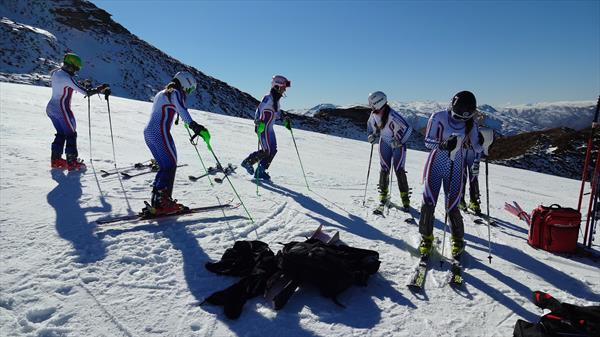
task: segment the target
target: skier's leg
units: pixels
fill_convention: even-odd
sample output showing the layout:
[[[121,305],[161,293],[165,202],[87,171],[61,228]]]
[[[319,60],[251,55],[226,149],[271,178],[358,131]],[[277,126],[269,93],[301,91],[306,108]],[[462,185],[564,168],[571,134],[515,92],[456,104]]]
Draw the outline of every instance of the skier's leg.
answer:
[[[394,169],[396,173],[401,199],[404,207],[410,207],[409,188],[406,173],[405,169],[404,171],[406,156],[406,144],[401,147],[393,150],[393,157]]]
[[[389,174],[392,162],[393,152],[391,147],[385,142],[380,139],[379,147],[380,157],[380,174],[378,186],[380,202],[382,205],[387,203],[389,196]]]
[[[169,197],[172,190],[176,169],[177,157],[174,145],[172,142],[172,137],[168,136],[164,141],[160,132],[156,133],[146,130],[144,134],[147,145],[159,166],[159,170],[157,171],[153,185],[152,198],[152,207],[161,207],[164,200]]]
[[[275,131],[267,127],[263,133],[264,139],[264,143],[261,138],[261,144],[264,144],[262,149],[267,151],[264,158],[260,162],[259,166],[264,173],[269,167],[273,159],[277,152],[277,146],[276,137],[274,132]]]
[[[432,248],[433,236],[433,231],[434,213],[446,166],[447,159],[437,150],[433,150],[430,154],[426,163],[423,176],[424,185],[423,198],[421,209],[421,215],[419,221],[419,232],[422,236],[419,248],[421,254],[429,254]]]
[[[462,216],[460,210],[455,206],[449,213],[451,236],[451,253],[453,257],[459,256],[464,250],[464,224]]]

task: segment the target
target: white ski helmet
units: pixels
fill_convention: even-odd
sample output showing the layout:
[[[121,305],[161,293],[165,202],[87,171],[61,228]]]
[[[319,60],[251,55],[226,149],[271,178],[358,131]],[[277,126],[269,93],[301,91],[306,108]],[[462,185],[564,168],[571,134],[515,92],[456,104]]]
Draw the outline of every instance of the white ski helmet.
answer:
[[[181,71],[177,73],[176,73],[173,79],[177,79],[185,93],[189,95],[190,94],[196,89],[197,82],[196,81],[192,74],[187,71]]]
[[[271,87],[274,88],[278,87],[282,89],[283,89],[284,92],[286,88],[291,87],[291,82],[285,77],[281,75],[274,75],[272,79]]]
[[[368,99],[369,107],[373,110],[378,110],[382,108],[387,102],[387,97],[384,92],[379,91],[375,91],[377,92],[370,93]]]

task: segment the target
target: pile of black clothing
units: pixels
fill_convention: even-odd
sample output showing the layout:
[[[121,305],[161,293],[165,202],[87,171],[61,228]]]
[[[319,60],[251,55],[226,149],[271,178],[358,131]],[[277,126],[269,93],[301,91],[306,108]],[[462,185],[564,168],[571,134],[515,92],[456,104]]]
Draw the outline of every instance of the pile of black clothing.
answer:
[[[533,301],[539,308],[551,310],[550,312],[540,317],[539,323],[531,323],[520,319],[516,322],[513,335],[515,337],[552,337],[559,336],[582,337],[600,337],[600,306],[579,306],[567,303],[562,303],[549,294],[536,290],[533,294]]]
[[[272,301],[275,309],[280,310],[300,285],[311,284],[317,287],[322,295],[333,300],[336,304],[343,306],[337,299],[338,295],[352,285],[366,286],[368,277],[378,271],[380,263],[378,252],[346,246],[325,243],[316,239],[309,239],[303,242],[291,242],[283,245],[283,249],[275,255],[265,242],[257,241],[237,241],[232,248],[227,249],[219,262],[205,264],[208,270],[221,275],[242,276],[241,280],[226,289],[214,293],[204,300],[203,304],[207,303],[223,306],[226,316],[231,319],[238,318],[246,301],[253,297],[262,295]]]

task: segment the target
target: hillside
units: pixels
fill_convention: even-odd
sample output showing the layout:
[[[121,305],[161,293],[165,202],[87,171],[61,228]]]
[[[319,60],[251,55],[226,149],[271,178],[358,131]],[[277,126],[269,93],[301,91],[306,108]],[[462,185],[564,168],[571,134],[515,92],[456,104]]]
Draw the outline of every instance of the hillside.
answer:
[[[80,55],[85,63],[79,75],[81,79],[91,78],[96,83],[109,83],[114,95],[140,100],[149,101],[172,77],[177,71],[186,70],[191,72],[198,81],[198,89],[191,96],[189,102],[191,107],[234,116],[253,116],[258,101],[249,95],[192,67],[185,65],[131,33],[125,28],[111,19],[111,15],[90,2],[81,0],[60,0],[54,1],[35,0],[3,1],[0,6],[0,81],[49,86],[49,72],[60,65],[64,52],[73,51]]]
[[[92,147],[94,164],[83,174],[49,170],[49,156],[54,130],[43,112],[51,90],[45,87],[0,83],[0,245],[3,261],[0,265],[0,335],[9,337],[34,336],[151,336],[155,337],[298,336],[346,337],[351,336],[456,336],[491,337],[510,336],[517,318],[534,321],[543,313],[530,300],[532,290],[543,290],[566,302],[588,306],[600,302],[599,260],[578,255],[548,253],[528,247],[526,225],[503,210],[503,202],[516,200],[528,211],[540,204],[576,205],[579,181],[490,164],[490,211],[495,223],[490,232],[492,261],[488,262],[488,228],[466,215],[465,288],[455,291],[446,284],[448,263],[441,264],[443,246],[448,254],[448,238],[443,242],[444,203],[439,203],[435,213],[435,249],[422,293],[413,293],[404,285],[417,262],[418,228],[410,219],[419,215],[422,172],[428,153],[409,149],[406,164],[409,184],[413,188],[412,215],[393,209],[383,218],[371,214],[376,202],[377,166],[374,162],[363,207],[369,143],[300,130],[294,132],[311,190],[306,189],[292,139],[283,127],[275,126],[280,149],[270,169],[273,183],[260,185],[258,195],[252,179],[240,167],[230,179],[254,219],[250,220],[242,207],[155,221],[98,225],[95,220],[136,212],[149,197],[153,174],[120,180],[114,176],[102,178],[99,170],[114,167],[106,103],[92,99]],[[378,251],[381,262],[380,270],[368,280],[366,287],[351,287],[337,298],[346,308],[340,307],[310,287],[302,287],[279,312],[272,309],[271,303],[259,296],[248,300],[238,321],[226,319],[221,307],[199,305],[207,296],[240,280],[236,277],[220,276],[206,271],[204,264],[218,259],[237,240],[262,240],[275,252],[282,248],[280,243],[302,240],[321,224],[330,233],[337,230],[345,244]],[[200,161],[182,125],[172,127],[181,166],[176,175],[174,197],[191,206],[211,205],[237,199],[228,183],[210,185],[206,179],[193,182],[186,177],[202,173]],[[117,165],[126,166],[151,158],[142,138],[144,124],[128,122],[150,112],[151,103],[114,97],[111,103]],[[250,120],[194,110],[190,113],[204,121],[213,134],[212,147],[222,162],[238,164],[256,145],[255,135],[237,130],[253,128]],[[80,154],[89,163],[87,121],[87,100],[80,95],[73,95],[73,108],[81,130],[78,141]],[[204,145],[197,148],[208,166],[215,164]],[[600,252],[597,233],[593,253]],[[398,190],[393,188],[392,199],[398,201]]]

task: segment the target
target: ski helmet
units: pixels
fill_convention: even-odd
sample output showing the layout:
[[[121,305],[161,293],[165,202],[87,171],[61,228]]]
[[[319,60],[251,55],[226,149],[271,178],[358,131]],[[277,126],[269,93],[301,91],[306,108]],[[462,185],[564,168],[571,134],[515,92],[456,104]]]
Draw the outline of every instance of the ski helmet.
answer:
[[[176,73],[173,79],[178,81],[185,93],[189,95],[190,94],[196,89],[197,82],[196,81],[192,74],[187,71],[181,71],[177,73]]]
[[[65,65],[69,65],[73,67],[77,71],[79,71],[82,67],[82,63],[81,59],[77,54],[71,53],[67,53],[64,55],[63,64]]]
[[[386,103],[387,105],[387,97],[384,93],[380,91],[375,91],[377,92],[370,93],[368,97],[368,99],[369,107],[373,110],[380,110]]]
[[[291,82],[285,77],[281,75],[274,75],[272,79],[271,87],[282,93],[287,89],[285,88],[291,87]]]
[[[453,118],[461,120],[468,120],[473,117],[477,110],[476,98],[472,92],[468,91],[461,91],[454,96],[451,102],[451,113]]]

